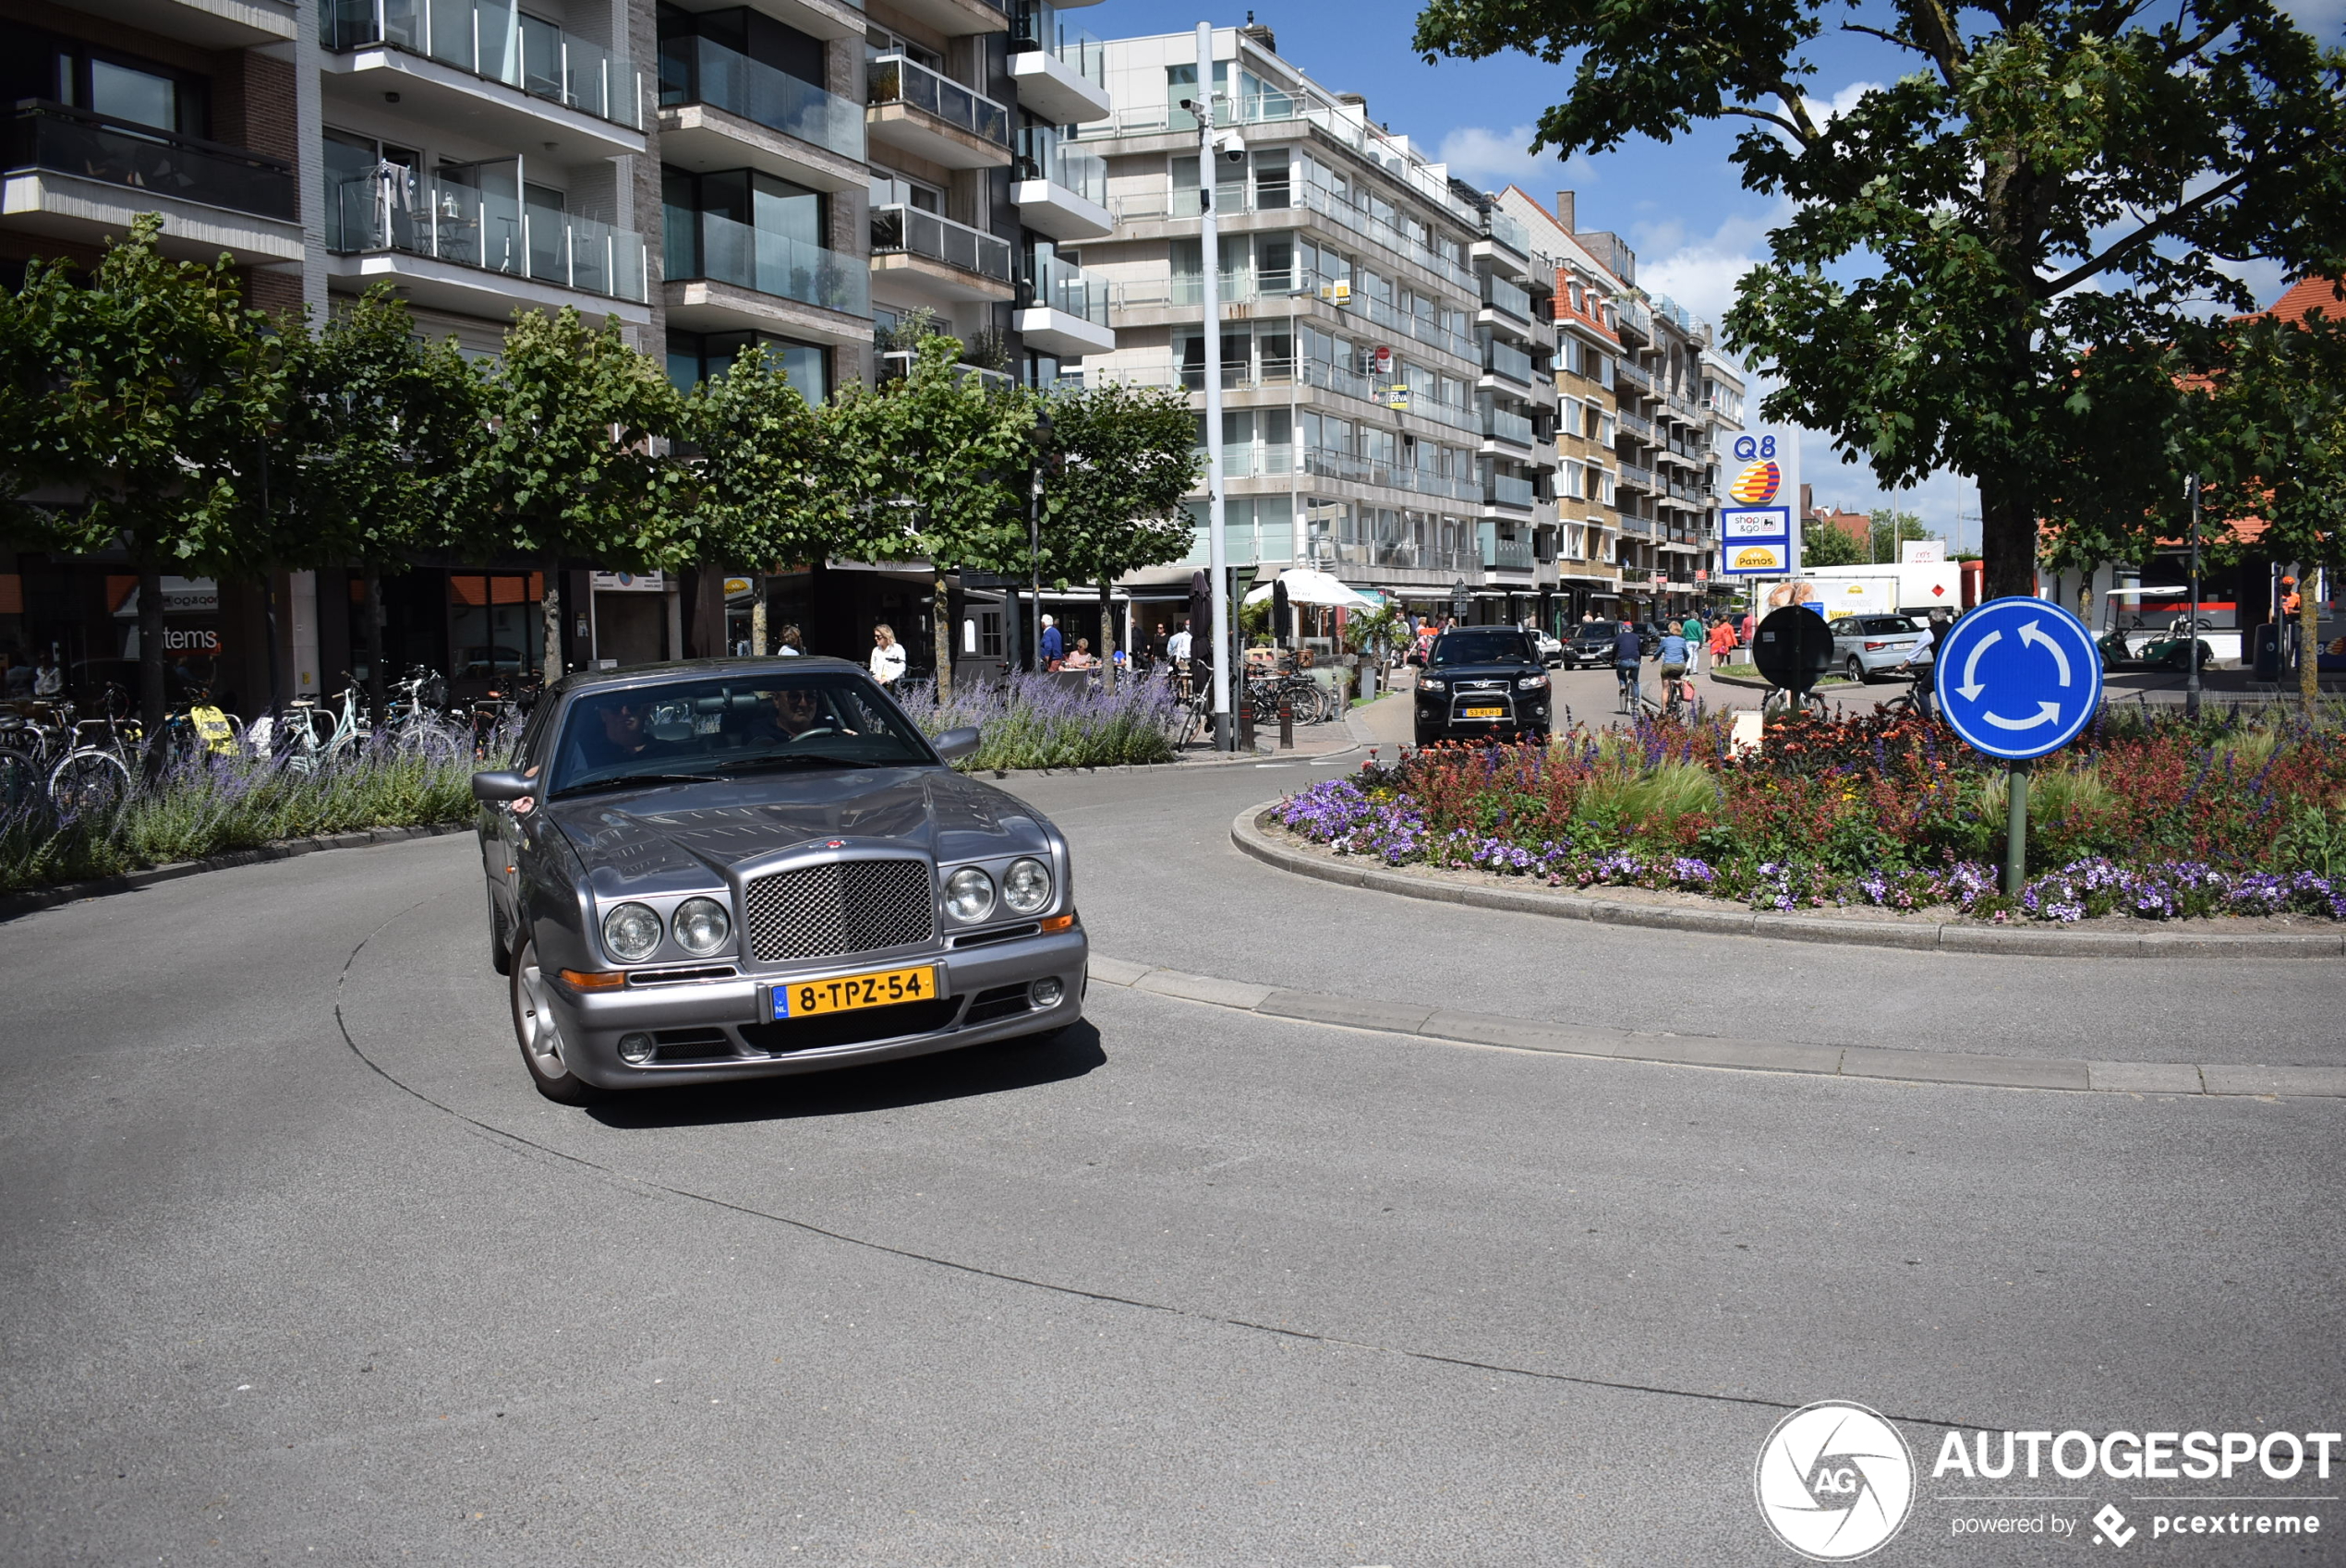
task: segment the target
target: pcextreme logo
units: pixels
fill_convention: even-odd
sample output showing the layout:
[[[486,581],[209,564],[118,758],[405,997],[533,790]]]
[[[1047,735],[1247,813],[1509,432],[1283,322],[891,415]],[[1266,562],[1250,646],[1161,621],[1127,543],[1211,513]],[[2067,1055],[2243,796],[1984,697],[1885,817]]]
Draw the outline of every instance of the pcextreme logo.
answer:
[[[1778,1424],[1762,1445],[1755,1469],[1755,1495],[1763,1520],[1785,1547],[1812,1561],[1838,1562],[1862,1558],[1893,1539],[1905,1522],[1914,1496],[1917,1465],[1904,1438],[1879,1414],[1860,1405],[1828,1400],[1797,1410]]]

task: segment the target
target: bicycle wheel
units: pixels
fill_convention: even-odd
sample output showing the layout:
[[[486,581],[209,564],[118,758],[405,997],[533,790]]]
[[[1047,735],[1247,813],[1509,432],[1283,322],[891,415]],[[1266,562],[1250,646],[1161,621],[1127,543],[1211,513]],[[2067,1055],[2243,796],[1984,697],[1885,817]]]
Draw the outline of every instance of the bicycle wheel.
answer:
[[[0,747],[0,811],[14,812],[37,795],[41,783],[39,769],[33,758],[21,750],[12,747]]]
[[[450,727],[431,718],[418,715],[400,726],[393,737],[393,751],[398,756],[417,758],[434,763],[452,761],[471,746],[468,735],[461,741]]]
[[[49,777],[48,789],[52,803],[62,815],[76,816],[109,812],[118,807],[128,795],[132,781],[128,767],[113,754],[93,748],[70,753],[58,763]]]

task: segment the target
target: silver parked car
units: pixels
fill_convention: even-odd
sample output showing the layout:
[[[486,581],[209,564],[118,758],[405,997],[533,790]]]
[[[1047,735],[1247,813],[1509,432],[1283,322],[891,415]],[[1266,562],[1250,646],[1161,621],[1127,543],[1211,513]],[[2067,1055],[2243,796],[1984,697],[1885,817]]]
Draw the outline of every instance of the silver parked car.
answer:
[[[1063,1028],[1081,1018],[1087,956],[1065,837],[1020,800],[945,766],[977,746],[977,730],[951,730],[931,744],[861,667],[837,659],[800,657],[702,661],[571,675],[549,687],[528,721],[514,768],[475,775],[494,966],[508,976],[514,1025],[524,1062],[541,1094],[574,1105],[611,1090],[745,1079],[901,1058]]]
[[[1844,617],[1832,623],[1835,666],[1847,679],[1861,682],[1905,664],[1931,641],[1928,628],[1909,616],[1874,614]]]

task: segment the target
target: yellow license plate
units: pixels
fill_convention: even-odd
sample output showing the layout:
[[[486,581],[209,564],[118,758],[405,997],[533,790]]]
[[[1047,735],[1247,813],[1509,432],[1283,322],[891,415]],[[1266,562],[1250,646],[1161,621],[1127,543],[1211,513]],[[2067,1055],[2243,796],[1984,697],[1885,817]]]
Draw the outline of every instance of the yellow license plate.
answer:
[[[938,978],[935,966],[918,967],[774,985],[771,990],[771,1019],[779,1020],[930,1000],[937,996]]]
[[[1464,709],[1465,717],[1471,718],[1496,718],[1504,717],[1505,709],[1498,706],[1477,706]]]

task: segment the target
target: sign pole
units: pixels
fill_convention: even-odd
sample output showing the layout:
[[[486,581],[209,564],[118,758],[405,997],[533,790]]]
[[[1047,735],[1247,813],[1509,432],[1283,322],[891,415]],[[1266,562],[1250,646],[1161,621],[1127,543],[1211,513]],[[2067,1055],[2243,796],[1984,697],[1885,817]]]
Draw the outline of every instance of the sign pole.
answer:
[[[1215,165],[1213,78],[1213,30],[1210,21],[1197,24],[1197,80],[1194,112],[1200,134],[1200,175],[1204,418],[1208,463],[1208,560],[1211,587],[1212,717],[1215,750],[1233,751],[1231,646],[1234,626],[1228,590],[1222,428],[1222,401],[1219,326],[1217,218],[1213,205],[1218,175]]]
[[[2003,877],[2003,891],[2007,897],[2016,897],[2025,882],[2026,844],[2027,819],[2027,793],[2030,762],[2024,760],[2012,763],[2008,772],[2008,809],[2007,839]]]

